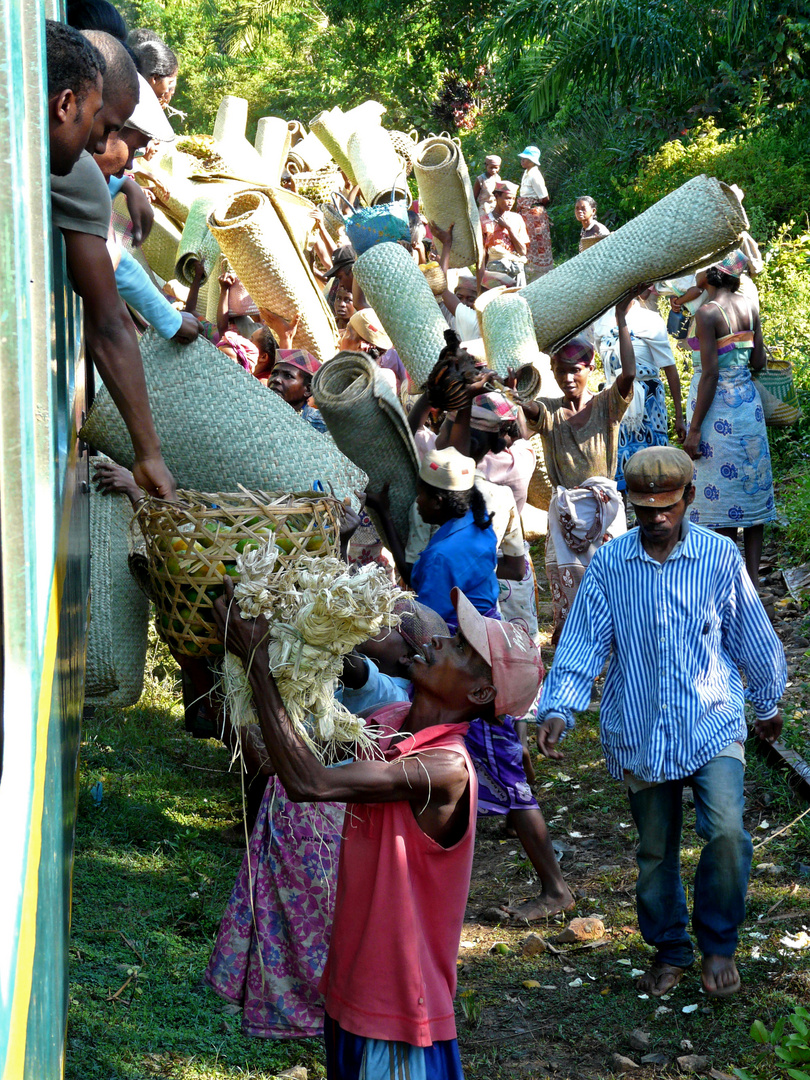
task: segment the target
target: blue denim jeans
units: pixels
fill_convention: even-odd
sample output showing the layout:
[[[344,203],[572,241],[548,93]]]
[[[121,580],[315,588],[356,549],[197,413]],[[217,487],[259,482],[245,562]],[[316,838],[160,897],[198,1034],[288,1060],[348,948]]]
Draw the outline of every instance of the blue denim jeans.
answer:
[[[644,940],[657,948],[656,961],[686,967],[694,961],[693,945],[687,932],[688,916],[685,894],[680,873],[680,851],[682,824],[682,790],[687,783],[693,787],[696,815],[696,831],[705,841],[694,880],[693,929],[703,955],[733,956],[738,940],[738,927],[745,917],[745,899],[752,858],[752,842],[742,823],[744,766],[741,761],[731,757],[715,757],[690,777],[661,783],[629,795],[631,810],[639,833],[637,899],[639,925]]]

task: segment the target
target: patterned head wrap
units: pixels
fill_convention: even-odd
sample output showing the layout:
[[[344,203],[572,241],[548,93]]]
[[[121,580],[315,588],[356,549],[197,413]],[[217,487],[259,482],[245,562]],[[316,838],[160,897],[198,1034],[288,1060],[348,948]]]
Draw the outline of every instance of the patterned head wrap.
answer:
[[[401,616],[401,620],[398,631],[404,640],[412,647],[418,650],[435,636],[442,637],[452,636],[450,631],[444,619],[437,613],[427,606],[416,601],[414,597],[406,595],[397,600],[394,606],[395,613]]]
[[[498,168],[500,167],[502,162],[502,158],[497,155],[492,154],[485,157],[485,164],[494,164]]]
[[[736,249],[719,262],[714,264],[714,268],[721,270],[733,277],[738,278],[748,269],[748,259],[741,249]]]
[[[488,392],[474,398],[471,413],[471,427],[478,430],[497,433],[502,425],[517,420],[518,416],[516,407],[508,401],[503,394],[496,392]]]
[[[314,355],[304,350],[278,350],[277,355],[277,364],[287,364],[299,369],[304,372],[313,375],[319,370],[321,363]]]
[[[569,364],[591,363],[595,353],[594,347],[587,339],[580,335],[570,341],[554,352],[553,359]]]
[[[259,358],[259,351],[253,342],[234,331],[229,330],[224,333],[217,344],[218,348],[226,347],[232,349],[236,355],[237,362],[248,371],[252,372]]]

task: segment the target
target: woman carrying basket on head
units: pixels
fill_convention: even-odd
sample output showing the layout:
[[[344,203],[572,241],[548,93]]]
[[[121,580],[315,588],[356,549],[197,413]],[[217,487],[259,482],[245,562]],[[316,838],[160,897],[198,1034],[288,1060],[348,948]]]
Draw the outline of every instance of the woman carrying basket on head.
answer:
[[[540,151],[538,147],[532,145],[527,147],[519,155],[520,164],[524,171],[521,179],[516,208],[526,225],[530,241],[527,254],[526,272],[529,279],[541,276],[553,269],[553,262],[549,219],[545,208],[550,201],[543,176],[539,169]]]

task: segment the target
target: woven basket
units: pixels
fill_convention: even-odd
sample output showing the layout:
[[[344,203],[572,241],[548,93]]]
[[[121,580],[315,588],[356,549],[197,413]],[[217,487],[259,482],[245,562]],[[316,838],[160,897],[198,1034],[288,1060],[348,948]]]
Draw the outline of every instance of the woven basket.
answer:
[[[304,491],[320,481],[325,491],[333,488],[337,498],[351,497],[356,505],[355,492],[366,488],[367,476],[337,450],[331,438],[318,432],[279,397],[202,337],[187,346],[165,341],[150,330],[139,340],[145,377],[155,425],[166,463],[180,487],[206,491],[233,491],[241,484],[252,489],[276,491]],[[132,469],[134,458],[130,436],[106,388],[100,388],[80,437],[119,463]]]
[[[770,347],[765,346],[766,364],[765,368],[757,373],[757,382],[767,389],[769,393],[786,404],[799,410],[799,399],[795,384],[793,372],[793,366],[790,361],[775,357]]]
[[[438,136],[426,139],[418,145],[414,168],[423,212],[427,218],[445,229],[454,224],[453,243],[450,261],[450,268],[474,267],[482,261],[484,252],[479,213],[465,160],[458,144],[448,137]]]
[[[225,256],[257,305],[288,319],[300,316],[294,347],[307,350],[323,361],[335,354],[337,332],[334,319],[303,255],[275,208],[270,196],[255,191],[237,194],[215,210],[209,218],[209,224]]]
[[[530,309],[519,290],[501,287],[483,292],[476,300],[475,305],[489,366],[504,378],[510,368],[516,371],[526,366],[536,369],[544,379],[547,374],[546,389],[551,381],[551,372],[548,358],[541,353],[537,346]]]
[[[282,174],[291,145],[291,132],[287,122],[283,118],[273,117],[263,117],[258,120],[255,142],[255,149],[260,156],[266,168],[266,183],[273,186],[280,184]]]
[[[317,172],[302,172],[294,174],[294,179],[297,193],[303,197],[317,204],[328,200],[333,192],[341,190],[343,183],[340,171],[337,167],[333,166]]]
[[[392,190],[396,199],[410,199],[406,177],[400,157],[395,150],[389,133],[379,126],[367,126],[352,133],[348,141],[347,152],[364,199],[368,206],[390,201]]]
[[[530,440],[530,444],[535,451],[536,459],[534,472],[529,483],[527,495],[527,502],[533,506],[546,511],[548,510],[553,490],[545,465],[544,450],[541,435],[534,435]]]
[[[388,242],[375,245],[358,258],[353,267],[353,274],[363,291],[369,304],[376,312],[411,378],[417,386],[425,382],[445,345],[444,333],[448,328],[426,279],[406,250],[398,244]]]
[[[802,416],[792,377],[792,365],[787,361],[769,361],[768,367],[757,374],[753,381],[759,393],[767,426],[781,428],[792,426]],[[788,365],[789,386],[781,372],[775,372],[776,378],[771,363]],[[781,397],[779,392],[790,394],[791,389],[796,403]]]
[[[318,209],[323,215],[324,226],[334,241],[339,244],[341,243],[341,230],[345,225],[345,219],[331,202],[319,204]],[[342,242],[345,244],[345,237]]]
[[[390,483],[389,497],[393,521],[400,536],[407,537],[409,513],[417,493],[418,456],[407,418],[399,401],[377,364],[362,354],[346,352],[339,354],[317,372],[313,379],[312,389],[316,404],[338,448],[368,474],[372,489],[379,491],[386,482]]]
[[[175,274],[180,281],[188,286],[192,285],[194,281],[193,265],[197,261],[201,261],[205,268],[205,281],[210,276],[220,254],[219,245],[209,229],[207,219],[213,209],[237,189],[237,185],[223,181],[195,185],[196,196],[190,208],[177,251],[175,270]]]
[[[532,312],[536,339],[541,350],[551,353],[624,297],[638,284],[678,276],[710,263],[736,247],[740,235],[749,225],[742,205],[730,187],[701,174],[675,190],[643,213],[590,248],[561,264],[523,289],[522,293]]]
[[[322,112],[312,119],[310,123],[310,128],[352,184],[357,183],[347,151],[351,130],[347,130],[345,116],[339,108],[335,107],[331,110]]]
[[[174,651],[189,656],[223,656],[224,648],[216,630],[212,610],[215,599],[223,593],[223,574],[238,581],[237,556],[257,548],[273,537],[278,549],[278,565],[288,567],[303,553],[339,556],[340,505],[335,498],[305,494],[273,494],[260,491],[231,494],[205,494],[181,489],[178,504],[147,497],[135,514],[146,541],[150,586],[156,609],[158,632]]]
[[[418,143],[418,134],[414,128],[410,133],[407,134],[398,130],[389,130],[389,134],[395,150],[402,160],[407,175],[412,174]]]
[[[102,495],[91,487],[89,505],[90,539],[90,615],[88,631],[85,685],[86,703],[125,706],[136,704],[142,692],[147,649],[149,614],[149,601],[129,571],[131,507],[130,499],[123,494]]]

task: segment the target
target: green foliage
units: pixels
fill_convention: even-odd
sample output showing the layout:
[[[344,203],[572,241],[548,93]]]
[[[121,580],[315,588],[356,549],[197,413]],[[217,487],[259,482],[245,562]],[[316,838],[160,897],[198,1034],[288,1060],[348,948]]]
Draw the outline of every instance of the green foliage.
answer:
[[[760,1061],[767,1058],[772,1065],[778,1064],[772,1060],[774,1056],[779,1059],[779,1065],[792,1080],[810,1080],[810,1072],[805,1066],[810,1065],[810,1011],[798,1005],[787,1018],[781,1018],[775,1025],[772,1031],[768,1030],[760,1019],[755,1020],[750,1031],[750,1036],[753,1041],[769,1049],[760,1057]],[[761,1073],[735,1069],[735,1074],[742,1080],[756,1080]],[[796,1065],[804,1066],[801,1068],[790,1067]],[[772,1075],[770,1068],[768,1074]]]

